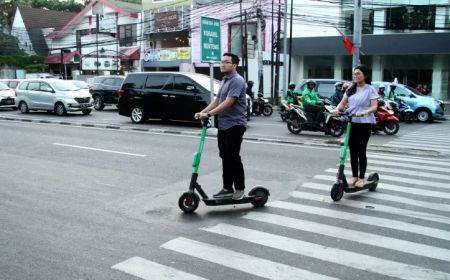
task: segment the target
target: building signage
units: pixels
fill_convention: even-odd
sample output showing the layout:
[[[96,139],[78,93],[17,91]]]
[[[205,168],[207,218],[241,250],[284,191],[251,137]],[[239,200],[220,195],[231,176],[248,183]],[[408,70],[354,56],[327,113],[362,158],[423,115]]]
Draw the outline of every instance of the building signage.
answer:
[[[165,49],[147,49],[145,52],[144,57],[144,61],[148,62],[151,61],[165,61],[186,60],[191,59],[192,51],[191,53],[191,48],[187,47],[186,48],[180,47],[181,48]]]
[[[220,20],[212,18],[205,17],[201,17],[201,58],[202,62],[219,62],[221,59],[221,43]]]
[[[155,13],[154,16],[154,27],[157,31],[159,29],[170,28],[177,28],[179,24],[179,13],[176,11],[169,11],[167,12]]]
[[[99,56],[98,61],[96,57],[83,57],[82,60],[82,69],[85,70],[98,70],[96,69],[103,70],[116,70],[121,67],[120,66],[120,62],[121,61],[116,58],[110,57],[108,58],[100,57]],[[97,67],[98,64],[98,69]]]

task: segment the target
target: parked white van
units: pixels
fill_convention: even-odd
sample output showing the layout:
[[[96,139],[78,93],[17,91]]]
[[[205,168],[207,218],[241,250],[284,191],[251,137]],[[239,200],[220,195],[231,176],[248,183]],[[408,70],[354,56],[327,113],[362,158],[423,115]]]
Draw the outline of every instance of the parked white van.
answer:
[[[84,114],[87,115],[91,113],[93,106],[93,100],[90,94],[81,90],[71,82],[57,79],[31,79],[22,81],[16,89],[16,105],[22,113],[27,113],[31,110],[44,110],[55,113],[60,116],[64,115],[68,112],[73,112],[80,111]]]

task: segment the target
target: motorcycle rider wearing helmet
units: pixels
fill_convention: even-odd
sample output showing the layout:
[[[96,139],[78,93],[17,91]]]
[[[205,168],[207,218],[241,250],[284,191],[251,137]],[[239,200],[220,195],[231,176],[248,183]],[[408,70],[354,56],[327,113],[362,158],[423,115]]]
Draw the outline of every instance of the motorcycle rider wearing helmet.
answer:
[[[390,86],[390,90],[388,94],[388,98],[392,100],[395,100],[397,96],[396,95],[395,91],[396,87],[396,84],[392,83]]]
[[[378,94],[380,98],[385,98],[385,85],[383,84],[379,86]]]
[[[335,93],[330,97],[331,105],[336,106],[339,104],[343,97],[345,91],[343,89],[343,82],[336,82],[335,85]]]
[[[325,109],[323,105],[323,99],[319,98],[315,90],[316,84],[314,80],[308,80],[306,84],[307,84],[307,86],[304,91],[303,90],[302,97],[303,105],[306,111],[315,114],[315,126],[320,127],[320,123]]]
[[[287,103],[290,104],[300,105],[298,101],[298,99],[299,93],[295,91],[295,83],[291,82],[288,87],[286,98]]]

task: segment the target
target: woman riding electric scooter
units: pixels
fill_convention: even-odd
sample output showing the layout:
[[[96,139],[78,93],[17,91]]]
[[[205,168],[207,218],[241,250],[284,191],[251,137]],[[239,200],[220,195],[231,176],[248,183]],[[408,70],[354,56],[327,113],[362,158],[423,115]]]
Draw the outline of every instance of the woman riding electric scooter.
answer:
[[[336,108],[336,114],[345,109],[347,113],[356,115],[352,120],[352,126],[349,138],[350,160],[352,172],[352,177],[348,183],[358,188],[363,188],[365,184],[365,175],[367,167],[367,159],[366,152],[368,141],[371,135],[371,127],[376,122],[374,114],[377,109],[377,103],[378,95],[376,90],[371,84],[371,79],[369,75],[370,71],[365,65],[359,65],[354,68],[354,81],[352,85],[346,92],[343,98]]]

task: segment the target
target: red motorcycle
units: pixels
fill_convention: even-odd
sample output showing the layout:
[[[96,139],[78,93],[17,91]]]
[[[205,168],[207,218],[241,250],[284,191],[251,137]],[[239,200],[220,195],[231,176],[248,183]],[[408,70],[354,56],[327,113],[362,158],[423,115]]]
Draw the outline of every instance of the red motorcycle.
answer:
[[[377,133],[382,130],[388,135],[392,135],[396,134],[399,130],[399,120],[397,116],[396,117],[394,111],[387,108],[383,100],[378,100],[378,107],[376,112],[375,113],[376,120],[376,124],[372,126],[372,131],[376,133]]]

